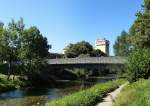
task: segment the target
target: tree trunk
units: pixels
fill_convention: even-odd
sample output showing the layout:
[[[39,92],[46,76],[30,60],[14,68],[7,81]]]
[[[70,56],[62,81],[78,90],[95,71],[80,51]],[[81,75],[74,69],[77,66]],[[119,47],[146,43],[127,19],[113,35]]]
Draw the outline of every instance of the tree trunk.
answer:
[[[9,62],[9,67],[7,80],[11,79],[10,78],[11,66],[11,62]]]
[[[15,78],[15,73],[13,76],[13,81]]]
[[[9,58],[9,67],[7,80],[11,79],[10,78],[12,67],[12,58],[10,57],[12,57],[10,53]]]

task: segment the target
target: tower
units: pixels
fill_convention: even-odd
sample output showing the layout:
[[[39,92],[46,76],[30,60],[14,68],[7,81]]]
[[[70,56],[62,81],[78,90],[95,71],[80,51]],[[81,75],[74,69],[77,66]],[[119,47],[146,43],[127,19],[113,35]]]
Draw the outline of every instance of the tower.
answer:
[[[95,47],[96,45],[95,49],[98,49],[105,53],[108,57],[109,55],[109,41],[104,38],[102,39],[97,39],[95,43]]]

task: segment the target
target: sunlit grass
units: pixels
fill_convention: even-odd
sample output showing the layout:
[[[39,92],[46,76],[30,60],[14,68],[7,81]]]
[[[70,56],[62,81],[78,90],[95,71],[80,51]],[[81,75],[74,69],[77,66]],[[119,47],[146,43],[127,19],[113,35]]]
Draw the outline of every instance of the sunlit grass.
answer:
[[[63,98],[53,102],[47,103],[46,106],[94,106],[97,99],[100,100],[100,97],[101,99],[104,95],[105,94],[106,94],[111,91],[117,88],[117,87],[125,82],[124,80],[116,80],[114,81],[110,81],[106,83],[100,84],[98,84],[88,89],[84,90],[81,91],[68,96],[63,97]]]
[[[132,84],[127,85],[122,91],[120,95],[117,98],[113,106],[150,106],[150,80],[141,80]]]

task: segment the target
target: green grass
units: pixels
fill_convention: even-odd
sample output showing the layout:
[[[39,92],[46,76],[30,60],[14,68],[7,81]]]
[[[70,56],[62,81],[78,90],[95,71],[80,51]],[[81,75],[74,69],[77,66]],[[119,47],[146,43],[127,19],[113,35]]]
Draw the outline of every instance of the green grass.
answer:
[[[121,93],[117,98],[113,106],[150,106],[150,80],[141,80],[134,83],[130,84],[129,84],[123,89]]]
[[[56,101],[52,102],[46,104],[46,106],[94,106],[94,105],[98,99],[99,101],[100,99],[101,98],[106,94],[111,91],[117,88],[117,87],[125,82],[124,80],[113,80],[115,81],[110,81],[106,83],[100,84],[98,84],[88,89],[80,91],[71,95],[67,96],[64,97]]]

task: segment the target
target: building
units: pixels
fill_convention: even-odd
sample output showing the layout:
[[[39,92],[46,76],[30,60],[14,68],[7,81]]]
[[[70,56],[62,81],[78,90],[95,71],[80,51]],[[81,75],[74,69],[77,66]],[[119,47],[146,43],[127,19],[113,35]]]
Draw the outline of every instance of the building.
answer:
[[[95,49],[98,49],[105,53],[108,57],[109,55],[109,41],[104,38],[102,39],[97,39],[95,42]]]

